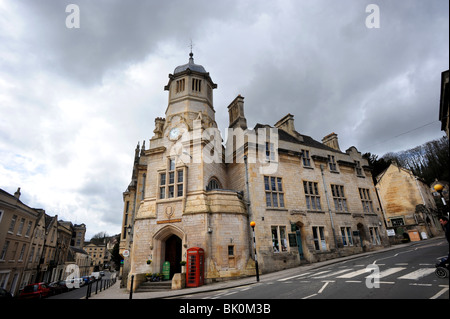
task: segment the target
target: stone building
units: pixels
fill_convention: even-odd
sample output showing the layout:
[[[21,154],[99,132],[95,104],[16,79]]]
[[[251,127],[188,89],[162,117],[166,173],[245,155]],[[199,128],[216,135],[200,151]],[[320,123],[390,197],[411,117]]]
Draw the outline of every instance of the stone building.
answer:
[[[392,162],[387,169],[377,176],[377,183],[376,187],[385,213],[387,226],[395,230],[398,235],[408,234],[408,236],[413,235],[415,239],[425,239],[442,234],[442,228],[439,223],[435,200],[432,192],[429,186],[423,181],[409,170],[400,166],[397,162]],[[413,230],[417,234],[411,234]]]
[[[207,282],[255,274],[255,269],[252,231],[249,221],[255,221],[256,248],[260,272],[265,273],[299,265],[304,262],[314,262],[380,248],[388,244],[381,210],[377,200],[368,163],[354,146],[342,153],[335,133],[329,134],[320,142],[295,130],[294,117],[289,113],[273,125],[258,124],[252,129],[248,129],[244,111],[244,97],[238,95],[228,106],[229,124],[225,146],[216,125],[212,91],[218,87],[203,66],[195,64],[191,53],[188,63],[177,67],[164,88],[170,94],[164,118],[155,118],[154,134],[147,149],[145,144],[136,146],[131,182],[123,195],[124,203],[122,233],[120,248],[122,255],[125,251],[124,275],[161,272],[164,261],[170,262],[172,274],[182,271],[179,262],[186,259],[187,248],[200,247],[205,251],[205,278]]]
[[[45,214],[43,210],[35,209],[28,206],[21,202],[20,197],[20,188],[15,192],[14,196],[0,189],[0,286],[10,292],[15,296],[19,290],[24,286],[20,283],[29,278],[36,278],[37,274],[37,265],[39,262],[39,253],[43,248],[44,242],[44,238],[37,227],[37,224]]]
[[[89,242],[85,243],[84,250],[86,251],[90,258],[91,262],[91,270],[94,271],[103,270],[105,265],[109,263],[109,251],[108,251],[106,243],[95,243],[91,241],[92,242]]]

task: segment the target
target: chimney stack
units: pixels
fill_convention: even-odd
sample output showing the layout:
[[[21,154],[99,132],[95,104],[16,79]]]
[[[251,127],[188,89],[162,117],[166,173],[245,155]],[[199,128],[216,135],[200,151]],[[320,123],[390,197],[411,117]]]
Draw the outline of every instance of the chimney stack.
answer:
[[[14,198],[15,196],[18,200],[19,199],[21,194],[20,190],[20,186],[14,194]]]
[[[339,151],[341,151],[339,146],[337,134],[335,134],[334,132],[326,136],[322,139],[322,143],[327,146]]]

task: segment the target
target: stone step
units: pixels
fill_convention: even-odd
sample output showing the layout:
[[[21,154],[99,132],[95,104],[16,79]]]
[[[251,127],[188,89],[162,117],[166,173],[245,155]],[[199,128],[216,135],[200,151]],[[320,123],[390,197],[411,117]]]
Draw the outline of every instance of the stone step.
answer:
[[[171,290],[172,286],[172,282],[170,281],[164,281],[160,282],[142,282],[136,290],[135,292],[149,292],[154,291]]]

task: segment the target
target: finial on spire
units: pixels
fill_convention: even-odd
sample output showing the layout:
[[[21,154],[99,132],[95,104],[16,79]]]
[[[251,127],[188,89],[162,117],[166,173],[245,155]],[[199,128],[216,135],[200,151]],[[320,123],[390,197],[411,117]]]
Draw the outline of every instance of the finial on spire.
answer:
[[[193,43],[191,38],[190,41],[190,52],[189,57],[190,55],[189,61],[193,63],[193,51],[192,53],[193,47]]]

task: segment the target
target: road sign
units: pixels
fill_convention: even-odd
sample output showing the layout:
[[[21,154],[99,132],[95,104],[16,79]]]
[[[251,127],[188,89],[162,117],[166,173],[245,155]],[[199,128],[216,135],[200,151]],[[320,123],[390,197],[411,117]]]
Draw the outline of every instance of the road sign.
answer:
[[[129,257],[130,253],[129,250],[124,250],[123,255],[125,257]]]

